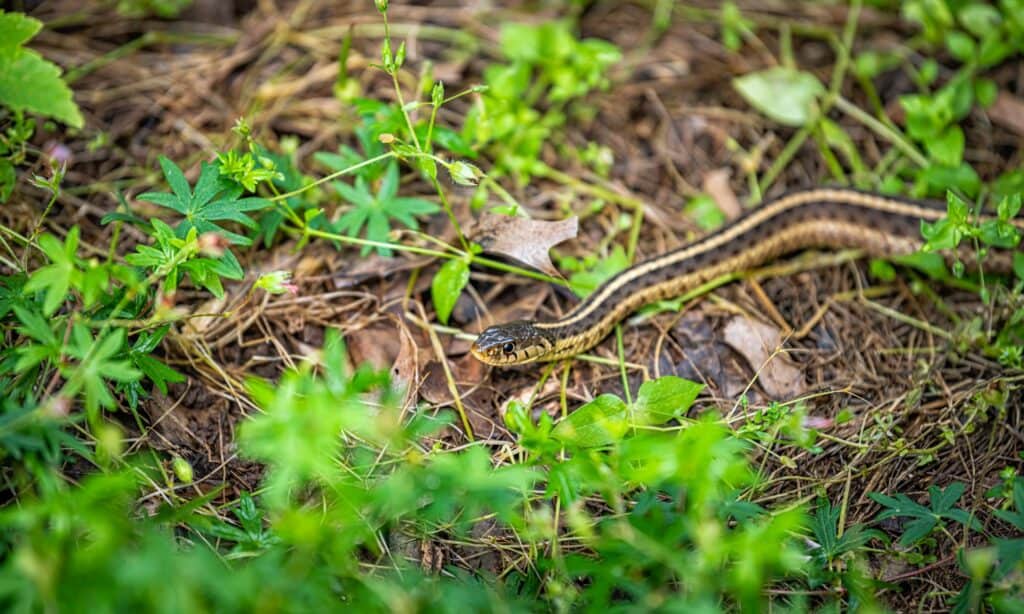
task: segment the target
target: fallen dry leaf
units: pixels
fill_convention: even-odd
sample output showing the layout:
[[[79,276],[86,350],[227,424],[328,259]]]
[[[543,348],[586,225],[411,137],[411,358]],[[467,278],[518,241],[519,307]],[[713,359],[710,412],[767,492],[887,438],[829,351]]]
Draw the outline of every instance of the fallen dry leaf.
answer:
[[[1015,133],[1019,136],[1024,136],[1024,101],[1017,97],[1005,91],[1001,91],[992,106],[987,110],[987,114],[993,122]]]
[[[729,184],[730,172],[726,169],[716,169],[704,174],[702,186],[703,191],[710,195],[728,220],[732,220],[740,216],[742,212],[742,207],[737,197]]]
[[[553,276],[560,275],[549,258],[549,250],[555,245],[577,236],[578,230],[578,219],[574,216],[565,220],[555,222],[491,214],[484,214],[474,228],[470,238],[481,245],[485,252],[506,256]]]
[[[400,349],[392,365],[391,372],[394,383],[404,390],[403,409],[415,402],[416,390],[419,380],[419,353],[417,345],[411,333],[403,324],[399,324]]]
[[[365,328],[348,332],[345,336],[345,340],[351,361],[353,367],[368,362],[376,369],[382,369],[391,368],[400,353],[401,335],[397,327],[384,323],[375,323]]]
[[[757,373],[758,380],[766,393],[772,398],[779,400],[793,398],[803,393],[806,388],[802,371],[789,360],[786,355],[777,351],[781,345],[781,331],[776,327],[741,316],[736,316],[727,323],[723,332],[724,341],[741,355]]]

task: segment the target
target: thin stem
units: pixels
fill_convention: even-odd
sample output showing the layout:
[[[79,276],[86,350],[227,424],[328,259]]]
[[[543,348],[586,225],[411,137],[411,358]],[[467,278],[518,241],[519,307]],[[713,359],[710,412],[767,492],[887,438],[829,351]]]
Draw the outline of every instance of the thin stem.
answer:
[[[863,124],[878,135],[887,140],[900,150],[913,162],[918,166],[923,168],[928,165],[927,158],[917,150],[915,146],[910,142],[898,131],[875,118],[844,98],[840,95],[836,95],[834,102],[835,107],[853,119]]]
[[[281,201],[309,190],[317,186],[332,180],[338,177],[352,173],[359,169],[389,158],[398,157],[394,151],[389,151],[354,165],[330,174],[292,191],[275,196],[268,200],[274,202]]]

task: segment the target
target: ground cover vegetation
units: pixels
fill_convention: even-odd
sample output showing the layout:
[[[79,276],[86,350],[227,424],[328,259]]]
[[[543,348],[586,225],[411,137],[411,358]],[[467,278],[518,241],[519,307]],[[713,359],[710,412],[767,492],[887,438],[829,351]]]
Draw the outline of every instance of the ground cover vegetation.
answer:
[[[1019,611],[1024,605],[1024,503],[1020,387],[1024,374],[1024,257],[1004,276],[985,269],[989,248],[1016,248],[1024,178],[1024,1],[856,0],[844,3],[567,2],[466,8],[376,3],[123,1],[25,3],[0,14],[0,476],[0,604],[8,611],[303,611],[358,607],[373,611],[565,611],[603,609],[698,611]],[[723,279],[695,294],[645,308],[590,354],[566,362],[492,371],[468,355],[468,343],[484,326],[513,318],[555,317],[618,270],[699,236],[787,188],[834,184],[947,202],[947,218],[922,227],[923,253],[897,261],[867,261],[857,252],[811,253]],[[945,264],[938,252],[966,243],[977,261]]]

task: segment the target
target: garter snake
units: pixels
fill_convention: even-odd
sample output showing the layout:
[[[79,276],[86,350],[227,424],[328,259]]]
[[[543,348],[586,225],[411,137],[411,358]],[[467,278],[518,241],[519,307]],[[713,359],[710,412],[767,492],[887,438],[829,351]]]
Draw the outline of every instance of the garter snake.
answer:
[[[552,322],[516,321],[489,327],[481,333],[470,350],[477,359],[492,365],[505,366],[566,358],[585,351],[599,343],[619,321],[644,305],[683,294],[723,275],[742,271],[791,252],[811,248],[857,248],[875,257],[896,256],[916,252],[923,244],[920,228],[921,221],[932,222],[947,214],[943,205],[841,188],[819,188],[790,193],[750,211],[728,225],[689,244],[622,271],[599,287],[567,314]],[[1012,266],[1009,252],[992,252],[986,262],[986,268],[1006,271]]]

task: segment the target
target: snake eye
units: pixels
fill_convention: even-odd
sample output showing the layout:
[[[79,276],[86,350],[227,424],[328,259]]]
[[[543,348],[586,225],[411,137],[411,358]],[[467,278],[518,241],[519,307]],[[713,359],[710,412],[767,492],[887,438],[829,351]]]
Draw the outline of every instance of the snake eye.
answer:
[[[502,347],[503,352],[507,354],[512,354],[515,350],[515,344],[512,342],[505,342]]]

